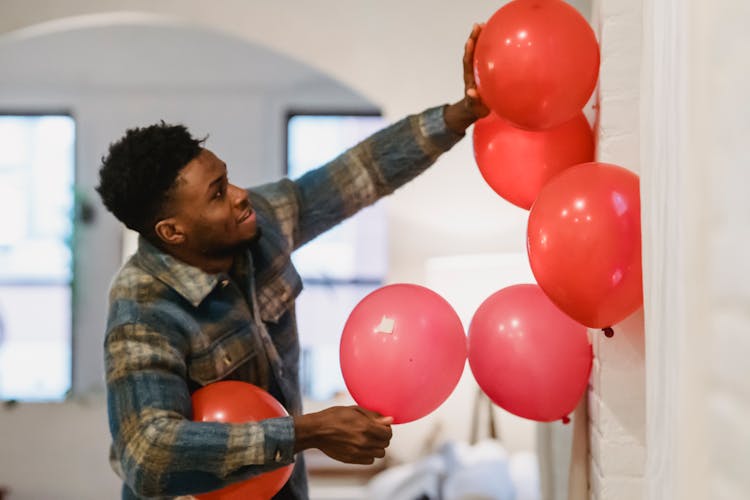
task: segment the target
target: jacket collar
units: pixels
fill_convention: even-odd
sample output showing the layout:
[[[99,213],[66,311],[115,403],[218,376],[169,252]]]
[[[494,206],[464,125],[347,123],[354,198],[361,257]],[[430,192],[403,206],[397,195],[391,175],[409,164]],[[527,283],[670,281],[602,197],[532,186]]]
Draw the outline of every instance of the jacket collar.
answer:
[[[148,272],[174,290],[196,308],[204,300],[220,281],[229,278],[226,273],[211,274],[184,262],[162,251],[142,237],[139,236],[137,257],[142,267]]]

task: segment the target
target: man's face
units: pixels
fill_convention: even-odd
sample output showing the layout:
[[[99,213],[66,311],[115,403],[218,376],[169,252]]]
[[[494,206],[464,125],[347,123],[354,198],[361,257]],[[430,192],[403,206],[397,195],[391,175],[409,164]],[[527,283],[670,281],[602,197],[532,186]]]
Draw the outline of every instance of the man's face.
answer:
[[[246,191],[228,182],[226,164],[210,151],[204,148],[200,154],[181,170],[176,180],[168,207],[172,217],[180,227],[185,237],[181,245],[188,251],[211,257],[228,255],[236,251],[240,245],[253,241],[258,235],[255,212],[250,204]]]

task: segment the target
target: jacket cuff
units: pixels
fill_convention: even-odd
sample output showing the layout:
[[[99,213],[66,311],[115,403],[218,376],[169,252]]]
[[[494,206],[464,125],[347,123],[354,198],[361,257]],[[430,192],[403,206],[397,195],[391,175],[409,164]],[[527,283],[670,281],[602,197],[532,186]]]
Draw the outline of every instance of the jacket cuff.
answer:
[[[463,138],[465,134],[456,132],[448,128],[445,121],[444,114],[447,104],[445,105],[429,108],[420,115],[420,129],[422,134],[440,149],[444,151],[449,149]]]
[[[281,417],[261,421],[264,431],[264,443],[266,462],[267,464],[286,465],[294,462],[294,423],[292,417]]]

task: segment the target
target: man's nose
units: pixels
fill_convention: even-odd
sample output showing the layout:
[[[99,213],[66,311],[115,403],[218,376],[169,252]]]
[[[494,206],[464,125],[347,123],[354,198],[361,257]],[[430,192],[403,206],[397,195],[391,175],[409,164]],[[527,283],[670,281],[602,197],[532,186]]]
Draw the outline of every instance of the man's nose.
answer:
[[[230,185],[229,187],[233,203],[236,206],[242,208],[249,206],[249,198],[247,192],[243,189],[233,185]]]

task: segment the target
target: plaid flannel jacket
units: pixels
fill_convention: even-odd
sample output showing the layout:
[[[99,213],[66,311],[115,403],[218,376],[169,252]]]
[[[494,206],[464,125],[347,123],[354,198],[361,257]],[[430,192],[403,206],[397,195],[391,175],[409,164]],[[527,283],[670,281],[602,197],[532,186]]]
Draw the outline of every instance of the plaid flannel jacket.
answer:
[[[112,466],[124,481],[123,498],[166,498],[205,492],[293,462],[294,434],[292,417],[274,418],[250,424],[192,423],[191,393],[201,386],[225,379],[240,379],[267,388],[294,416],[302,412],[298,373],[299,346],[293,304],[303,285],[289,258],[292,251],[418,175],[464,136],[446,129],[441,106],[404,119],[380,131],[322,167],[294,181],[288,179],[248,190],[263,235],[255,246],[238,257],[230,274],[208,274],[159,251],[143,239],[139,248],[114,278],[110,292],[110,306],[104,347],[110,431],[113,439],[111,454]],[[293,475],[279,497],[307,499],[306,477],[300,454]]]

